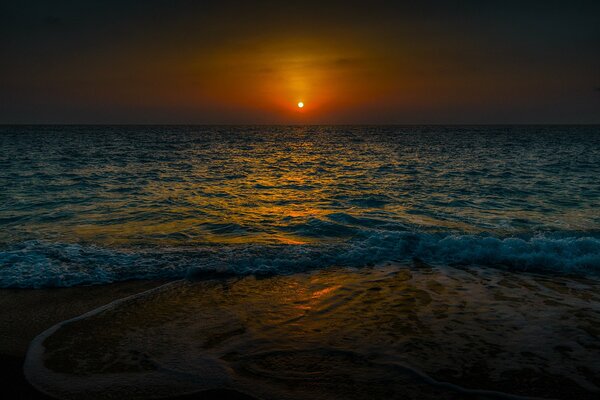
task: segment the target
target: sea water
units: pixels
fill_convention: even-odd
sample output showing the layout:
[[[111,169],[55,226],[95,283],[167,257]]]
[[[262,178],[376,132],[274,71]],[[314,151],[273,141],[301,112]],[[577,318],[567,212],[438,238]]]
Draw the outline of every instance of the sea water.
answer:
[[[281,275],[323,269],[331,266],[356,267],[421,260],[430,264],[593,276],[600,273],[600,126],[2,126],[0,130],[0,287],[54,287],[107,283],[121,280],[193,277],[215,272],[233,275]]]

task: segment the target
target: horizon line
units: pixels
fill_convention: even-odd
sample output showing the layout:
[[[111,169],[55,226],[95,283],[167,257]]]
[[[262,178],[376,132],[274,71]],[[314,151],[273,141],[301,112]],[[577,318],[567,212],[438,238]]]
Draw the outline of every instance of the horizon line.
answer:
[[[292,123],[120,123],[101,122],[97,123],[0,123],[0,127],[19,126],[599,126],[600,122],[569,123],[539,122],[515,123],[506,122],[496,123],[398,123],[310,123],[306,124]]]

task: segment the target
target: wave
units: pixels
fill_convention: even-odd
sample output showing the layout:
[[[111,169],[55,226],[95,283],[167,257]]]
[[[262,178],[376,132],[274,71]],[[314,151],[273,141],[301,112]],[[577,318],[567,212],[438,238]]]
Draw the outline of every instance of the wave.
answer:
[[[127,280],[192,278],[215,274],[231,276],[253,274],[261,275],[288,274],[334,266],[357,267],[392,262],[409,262],[416,258],[433,265],[493,267],[514,271],[591,275],[600,275],[600,237],[593,234],[558,233],[523,237],[511,237],[501,238],[492,236],[388,231],[376,231],[341,242],[313,245],[230,245],[189,248],[111,249],[89,245],[62,243],[32,240],[10,245],[0,251],[0,288],[26,288],[59,287],[108,283]]]

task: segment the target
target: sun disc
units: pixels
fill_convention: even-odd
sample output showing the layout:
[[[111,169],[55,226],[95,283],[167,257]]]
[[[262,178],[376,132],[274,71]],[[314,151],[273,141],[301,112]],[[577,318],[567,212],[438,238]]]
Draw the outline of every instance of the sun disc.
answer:
[[[299,108],[303,108],[304,107],[304,103],[302,102],[298,102],[298,106]]]

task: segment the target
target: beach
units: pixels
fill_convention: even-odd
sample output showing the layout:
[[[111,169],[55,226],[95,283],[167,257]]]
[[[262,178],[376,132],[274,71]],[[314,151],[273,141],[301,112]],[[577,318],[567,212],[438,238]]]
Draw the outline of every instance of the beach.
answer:
[[[383,398],[394,397],[443,399],[550,398],[596,399],[600,369],[597,343],[600,326],[600,281],[573,277],[558,277],[433,267],[420,263],[410,266],[391,266],[350,270],[333,268],[313,273],[259,279],[252,277],[202,281],[176,281],[60,326],[55,332],[38,339],[27,365],[29,379],[46,391],[70,398],[106,399],[124,395],[132,399],[203,393],[243,393],[263,399],[354,398]],[[97,291],[107,296],[129,293],[133,288],[116,286]],[[153,286],[148,282],[139,290]]]
[[[134,281],[111,284],[70,288],[31,290],[33,289],[0,289],[0,364],[5,378],[2,390],[9,398],[23,399],[36,398],[43,399],[47,397],[35,390],[24,378],[22,370],[26,352],[30,343],[33,338],[52,326],[62,321],[72,318],[117,299],[159,286],[163,282],[153,281]]]
[[[69,288],[33,290],[25,289],[0,289],[0,367],[4,382],[0,391],[4,398],[44,400],[56,399],[35,389],[23,376],[23,365],[28,347],[33,338],[54,325],[125,297],[131,296],[164,285],[165,281],[132,281],[103,285]],[[252,400],[252,398],[231,390],[214,390],[188,396],[173,396],[170,400],[217,399]]]

